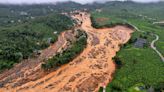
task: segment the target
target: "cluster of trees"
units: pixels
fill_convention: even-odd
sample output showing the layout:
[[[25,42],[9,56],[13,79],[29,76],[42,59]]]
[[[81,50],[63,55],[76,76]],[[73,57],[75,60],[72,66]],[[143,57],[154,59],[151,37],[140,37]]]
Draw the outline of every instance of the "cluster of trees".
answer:
[[[54,14],[43,17],[40,17],[32,21],[16,26],[12,26],[8,28],[4,28],[0,30],[0,70],[6,69],[7,68],[11,68],[13,64],[17,63],[23,59],[26,59],[32,56],[35,51],[38,51],[43,49],[47,47],[52,43],[50,42],[55,42],[57,39],[58,34],[60,34],[60,32],[64,31],[73,27],[73,20],[70,18],[66,16],[58,14]],[[56,32],[56,34],[53,33]]]
[[[121,60],[118,56],[115,56],[113,59],[113,60],[117,66],[118,70],[119,69],[123,66],[123,64]]]
[[[48,17],[50,18],[46,19],[46,25],[52,28],[53,30],[60,31],[71,29],[73,26],[73,22],[72,24],[73,20],[69,17],[64,15],[55,15],[57,16]]]
[[[100,28],[101,27],[97,22],[95,17],[93,16],[90,17],[92,23],[92,27],[96,28]]]
[[[0,4],[0,26],[6,26],[4,27],[9,26],[19,24],[26,22],[40,16],[45,16],[50,14],[57,13],[55,14],[67,11],[75,10],[75,7],[80,9],[81,7],[82,9],[82,5],[81,5],[77,3],[71,2],[67,2],[65,3],[60,3],[55,5],[53,4],[41,4],[25,5],[12,5]]]
[[[43,64],[42,63],[42,68],[46,70],[53,69],[55,69],[62,65],[67,63],[74,59],[75,57],[81,53],[86,46],[87,42],[87,37],[85,33],[81,31],[77,37],[77,39],[71,46],[71,47],[61,53],[59,53],[56,55],[51,59],[50,59]]]

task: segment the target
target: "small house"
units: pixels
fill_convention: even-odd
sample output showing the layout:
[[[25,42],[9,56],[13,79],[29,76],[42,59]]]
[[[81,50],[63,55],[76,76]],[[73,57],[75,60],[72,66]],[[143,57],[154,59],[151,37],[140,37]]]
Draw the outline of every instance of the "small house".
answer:
[[[134,44],[135,47],[138,48],[143,48],[147,42],[147,40],[142,38],[137,38],[136,42]]]

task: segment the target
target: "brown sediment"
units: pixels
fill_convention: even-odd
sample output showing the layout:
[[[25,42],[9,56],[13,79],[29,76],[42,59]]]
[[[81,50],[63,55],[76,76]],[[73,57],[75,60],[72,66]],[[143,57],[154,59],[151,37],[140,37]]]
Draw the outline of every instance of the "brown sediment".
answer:
[[[97,18],[96,21],[100,22],[109,21],[111,19],[107,18]]]
[[[12,88],[12,82],[5,85],[5,87],[1,88],[0,87],[0,92],[52,92],[97,92],[100,86],[105,83],[105,84],[109,83],[112,79],[112,75],[115,71],[116,68],[114,63],[112,59],[116,54],[117,50],[118,52],[121,44],[125,44],[130,38],[133,31],[133,30],[127,27],[123,26],[116,26],[112,28],[108,28],[96,29],[91,26],[90,14],[84,12],[80,12],[80,14],[72,16],[72,17],[81,21],[82,21],[80,28],[84,30],[87,34],[88,35],[87,46],[81,54],[68,64],[62,66],[57,70],[37,80],[31,81],[29,81],[25,84],[17,86]],[[1,74],[0,79],[2,78]],[[31,76],[34,77],[36,76]]]

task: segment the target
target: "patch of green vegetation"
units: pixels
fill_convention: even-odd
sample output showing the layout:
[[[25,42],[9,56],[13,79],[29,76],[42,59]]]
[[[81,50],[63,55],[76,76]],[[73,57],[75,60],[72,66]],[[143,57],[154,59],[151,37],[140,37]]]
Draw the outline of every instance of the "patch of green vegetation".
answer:
[[[147,92],[145,89],[145,85],[141,83],[140,83],[138,84],[137,84],[133,86],[128,89],[128,92]]]
[[[164,78],[163,76],[163,72],[162,72],[164,64],[163,65],[161,61],[160,63],[160,59],[158,55],[149,48],[140,49],[132,47],[128,48],[125,48],[120,51],[117,55],[121,60],[123,64],[123,66],[119,69],[117,70],[113,80],[107,88],[108,91],[117,92],[123,92],[127,90],[132,86],[138,83],[142,83],[148,87],[153,86],[155,89],[155,87],[160,85],[160,83],[162,83]]]
[[[55,69],[62,65],[67,63],[74,59],[75,57],[81,53],[86,46],[87,42],[87,37],[85,33],[86,32],[83,32],[79,30],[80,33],[78,37],[77,35],[77,41],[74,42],[71,46],[71,47],[61,53],[60,53],[56,55],[51,59],[50,59],[43,64],[42,63],[42,68],[46,70],[53,69]]]
[[[17,63],[23,59],[27,59],[28,57],[32,56],[33,52],[41,50],[49,46],[51,43],[56,41],[57,39],[58,34],[59,34],[63,31],[70,29],[73,27],[73,20],[67,16],[55,14],[54,14],[43,17],[40,17],[32,21],[27,22],[23,24],[16,26],[12,26],[8,28],[1,28],[0,33],[0,70],[6,69],[7,68],[11,68],[13,64]],[[57,34],[54,34],[55,33]]]

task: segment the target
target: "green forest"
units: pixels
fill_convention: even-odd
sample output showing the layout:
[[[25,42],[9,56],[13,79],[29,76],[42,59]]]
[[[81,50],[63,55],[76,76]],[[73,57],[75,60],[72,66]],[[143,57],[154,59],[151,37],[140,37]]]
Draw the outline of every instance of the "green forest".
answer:
[[[49,46],[49,45],[57,40],[57,36],[63,31],[64,31],[73,27],[73,20],[70,18],[64,15],[56,14],[51,14],[43,17],[39,17],[34,20],[29,21],[25,23],[14,26],[8,27],[4,27],[0,29],[0,70],[6,69],[7,68],[11,68],[14,64],[19,62],[24,59],[26,59],[32,56],[34,52],[41,50]],[[56,34],[53,33],[55,32]]]

